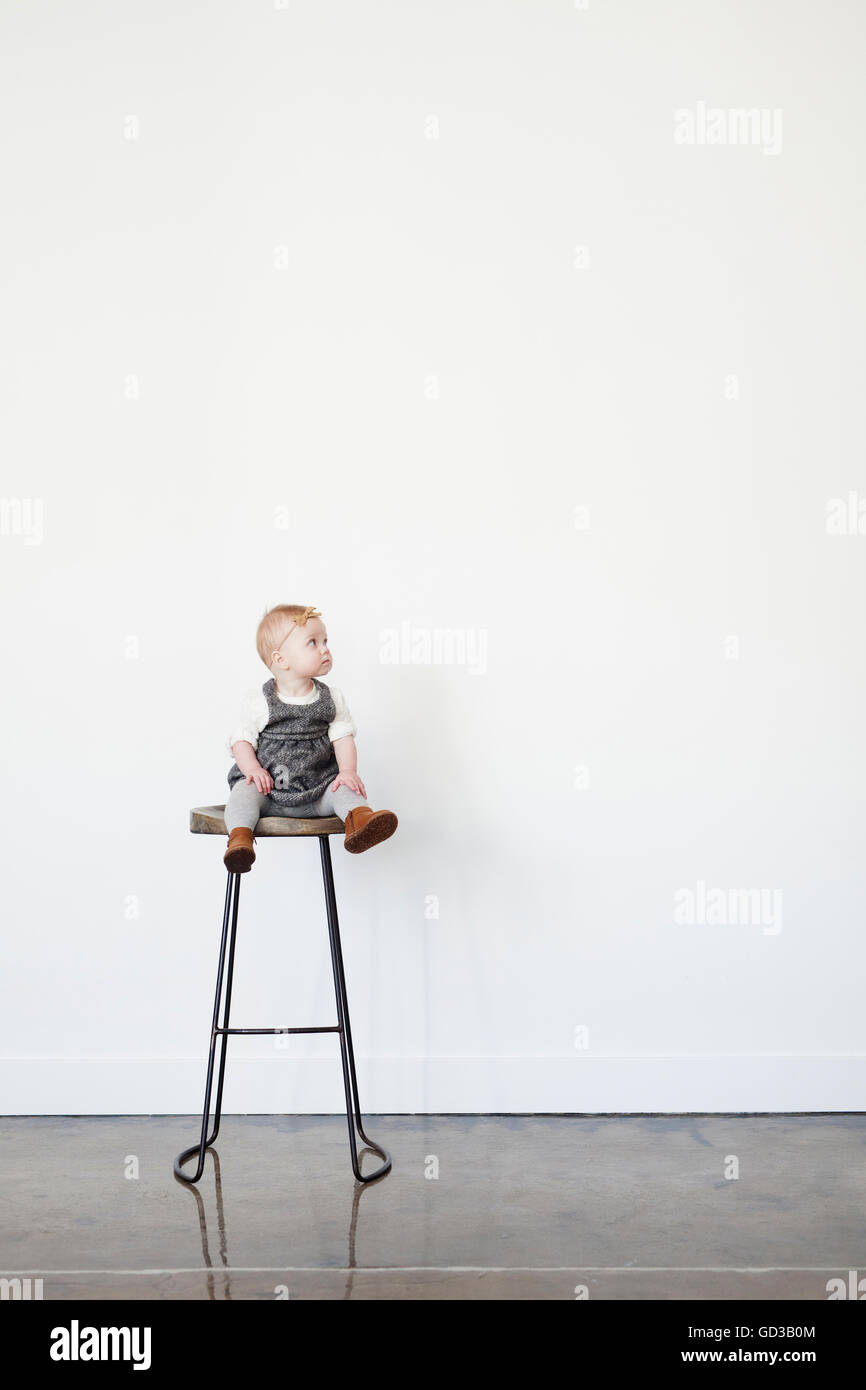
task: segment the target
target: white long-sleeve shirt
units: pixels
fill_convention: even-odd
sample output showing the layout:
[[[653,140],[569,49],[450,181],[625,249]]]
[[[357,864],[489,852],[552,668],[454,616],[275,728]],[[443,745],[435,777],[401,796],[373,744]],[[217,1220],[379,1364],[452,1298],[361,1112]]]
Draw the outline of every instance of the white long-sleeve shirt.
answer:
[[[257,749],[258,738],[269,719],[268,702],[260,686],[249,689],[243,697],[238,721],[228,740],[227,748],[230,754],[234,743],[240,740],[247,740]],[[356,735],[357,728],[341,690],[328,685],[335,707],[335,718],[328,726],[328,735],[331,742],[348,735]],[[319,693],[315,685],[308,695],[288,699],[276,689],[276,697],[285,704],[308,704],[318,702]]]

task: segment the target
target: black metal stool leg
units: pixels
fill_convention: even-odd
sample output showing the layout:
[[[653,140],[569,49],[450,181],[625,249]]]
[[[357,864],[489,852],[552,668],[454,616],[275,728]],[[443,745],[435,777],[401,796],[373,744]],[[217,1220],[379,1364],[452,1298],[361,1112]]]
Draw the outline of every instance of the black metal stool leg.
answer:
[[[322,834],[319,838],[335,987],[343,1073],[352,1166],[356,1179],[364,1184],[380,1177],[390,1170],[392,1163],[388,1152],[369,1138],[363,1131],[351,1033],[337,911],[328,836]],[[353,1121],[353,1116],[359,1134],[369,1148],[385,1159],[384,1165],[364,1176],[360,1170]]]
[[[219,1128],[228,1037],[228,1029],[239,901],[240,875],[229,871],[227,883],[207,1074],[200,1143],[185,1150],[177,1156],[174,1162],[174,1174],[185,1183],[195,1183],[201,1178],[204,1166],[206,1148],[212,1144],[217,1136]],[[214,1126],[211,1136],[207,1138],[216,1043],[218,1035],[221,1039],[220,1060]],[[218,1029],[219,1009],[222,992],[230,909],[231,907],[231,930],[228,972],[222,1029]],[[197,1150],[199,1155],[197,1169],[193,1176],[183,1173],[182,1166]]]

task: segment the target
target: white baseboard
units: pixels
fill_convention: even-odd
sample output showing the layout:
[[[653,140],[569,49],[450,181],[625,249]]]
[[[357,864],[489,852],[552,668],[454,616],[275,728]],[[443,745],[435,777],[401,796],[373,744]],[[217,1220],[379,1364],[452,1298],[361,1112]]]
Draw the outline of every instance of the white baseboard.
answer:
[[[364,1113],[399,1114],[468,1113],[677,1113],[866,1111],[866,1058],[862,1055],[793,1055],[601,1056],[576,1053],[572,1056],[365,1056],[355,1053],[360,1101]],[[207,1056],[192,1058],[0,1058],[0,1113],[7,1115],[91,1115],[202,1114]],[[222,1113],[298,1114],[341,1113],[345,1106],[339,1047],[335,1039],[333,1056],[300,1056],[287,1050],[270,1056],[246,1056],[228,1049]],[[211,1106],[216,1095],[216,1067]]]

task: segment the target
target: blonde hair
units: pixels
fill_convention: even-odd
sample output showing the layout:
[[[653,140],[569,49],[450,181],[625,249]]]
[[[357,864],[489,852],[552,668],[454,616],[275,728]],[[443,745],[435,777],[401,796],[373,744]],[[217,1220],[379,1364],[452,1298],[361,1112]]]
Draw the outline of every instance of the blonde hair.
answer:
[[[292,623],[303,627],[309,618],[321,616],[319,610],[313,606],[283,604],[266,611],[259,623],[256,634],[256,648],[261,659],[270,671],[272,653],[279,648],[293,629]]]

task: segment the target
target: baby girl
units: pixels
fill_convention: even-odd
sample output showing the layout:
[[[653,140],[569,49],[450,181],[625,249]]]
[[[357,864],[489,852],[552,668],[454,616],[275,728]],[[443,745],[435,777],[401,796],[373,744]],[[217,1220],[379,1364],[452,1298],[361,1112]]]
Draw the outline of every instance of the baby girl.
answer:
[[[259,623],[256,638],[258,654],[273,675],[260,689],[247,695],[239,723],[228,742],[235,761],[226,776],[231,789],[224,813],[229,842],[223,861],[232,873],[247,873],[255,859],[253,832],[260,817],[271,815],[302,817],[338,817],[345,822],[345,850],[358,853],[393,835],[399,821],[391,810],[373,811],[366,801],[366,788],[357,773],[356,727],[341,692],[318,679],[332,668],[325,627],[316,608],[281,604],[269,610]]]

